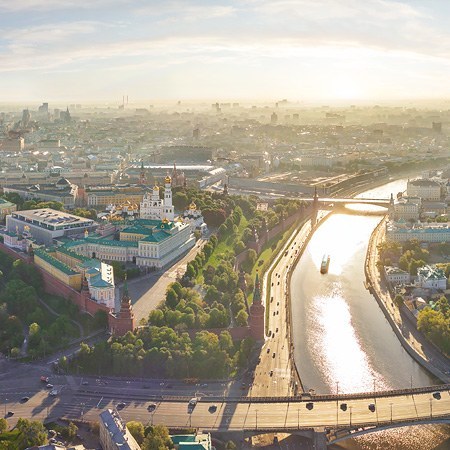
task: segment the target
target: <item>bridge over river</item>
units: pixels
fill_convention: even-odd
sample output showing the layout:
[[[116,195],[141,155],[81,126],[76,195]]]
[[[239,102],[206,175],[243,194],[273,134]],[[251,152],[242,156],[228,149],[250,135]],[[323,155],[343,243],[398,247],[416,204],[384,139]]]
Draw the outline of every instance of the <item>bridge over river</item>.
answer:
[[[197,404],[193,407],[189,406],[190,397],[145,395],[145,391],[124,394],[119,390],[99,393],[88,389],[78,391],[77,396],[83,407],[84,418],[89,420],[91,414],[97,420],[99,408],[115,408],[123,401],[126,405],[119,411],[124,420],[140,420],[145,423],[162,424],[174,428],[183,428],[190,427],[208,431],[240,433],[242,437],[271,432],[284,432],[309,436],[315,439],[317,450],[326,448],[328,444],[351,437],[384,429],[420,424],[439,423],[450,423],[450,385],[442,385],[422,388],[335,395],[320,395],[304,394],[294,397],[256,397],[197,396]],[[68,418],[79,418],[80,412],[77,407],[66,405],[64,416]]]

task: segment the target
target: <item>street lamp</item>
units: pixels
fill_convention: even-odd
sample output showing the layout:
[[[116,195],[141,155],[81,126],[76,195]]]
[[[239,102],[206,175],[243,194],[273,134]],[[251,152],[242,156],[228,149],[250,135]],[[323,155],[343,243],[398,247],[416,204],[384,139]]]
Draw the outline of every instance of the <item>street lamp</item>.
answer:
[[[339,413],[338,402],[338,398],[336,398],[336,425],[338,428],[338,417]],[[338,397],[339,393],[339,381],[336,381],[336,394]]]
[[[256,414],[256,431],[258,428],[258,411],[256,408],[255,412]]]
[[[393,404],[391,401],[390,406],[390,420],[392,424],[393,421]]]
[[[432,417],[432,398],[429,399],[430,403],[430,417],[432,420],[433,415]]]
[[[300,413],[300,409],[297,410],[298,415],[297,413],[298,417],[298,430],[300,428],[299,425],[299,419]]]
[[[352,425],[352,406],[349,406],[350,414],[350,428]]]

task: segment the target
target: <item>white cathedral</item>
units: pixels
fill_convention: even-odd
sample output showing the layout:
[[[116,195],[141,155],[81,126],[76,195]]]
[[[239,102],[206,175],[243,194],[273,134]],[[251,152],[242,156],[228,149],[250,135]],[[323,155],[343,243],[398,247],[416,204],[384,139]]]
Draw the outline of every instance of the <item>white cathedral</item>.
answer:
[[[157,185],[154,186],[151,194],[149,192],[144,195],[143,200],[140,204],[140,218],[142,219],[161,220],[166,219],[170,221],[173,221],[175,217],[173,204],[172,203],[172,198],[171,179],[168,174],[165,179],[164,192],[164,199],[160,200],[159,189]]]

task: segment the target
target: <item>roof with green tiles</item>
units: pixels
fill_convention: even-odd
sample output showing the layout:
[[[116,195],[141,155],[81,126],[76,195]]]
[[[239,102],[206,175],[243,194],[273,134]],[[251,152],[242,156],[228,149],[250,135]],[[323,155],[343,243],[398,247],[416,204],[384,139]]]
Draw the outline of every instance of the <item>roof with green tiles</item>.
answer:
[[[90,258],[86,257],[75,252],[70,250],[64,246],[61,246],[57,248],[56,251],[58,251],[74,258],[80,261],[84,262],[90,260]]]
[[[34,255],[42,259],[50,264],[59,270],[67,275],[75,275],[79,273],[73,270],[68,266],[57,259],[42,249],[35,249],[34,251]]]
[[[155,232],[151,235],[147,236],[147,237],[142,239],[142,241],[149,242],[160,242],[166,239],[170,236],[170,234],[162,230],[160,231]]]

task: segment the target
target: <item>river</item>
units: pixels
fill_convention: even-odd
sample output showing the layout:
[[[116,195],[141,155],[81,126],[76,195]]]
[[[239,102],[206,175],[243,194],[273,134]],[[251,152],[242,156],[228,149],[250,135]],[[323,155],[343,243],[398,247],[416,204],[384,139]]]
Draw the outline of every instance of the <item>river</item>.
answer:
[[[295,347],[294,357],[305,390],[313,389],[319,393],[346,393],[428,385],[437,382],[408,355],[399,342],[372,295],[365,288],[364,265],[369,237],[382,217],[334,214],[317,229],[294,270],[291,278],[292,318],[293,339]],[[337,448],[373,450],[377,449],[410,450],[430,450],[443,443],[445,449],[450,447],[448,428],[436,426],[417,426],[371,434],[347,441]],[[406,180],[399,180],[363,193],[358,197],[386,198],[406,188]],[[328,274],[320,275],[320,264],[324,254],[329,254],[331,258]]]

